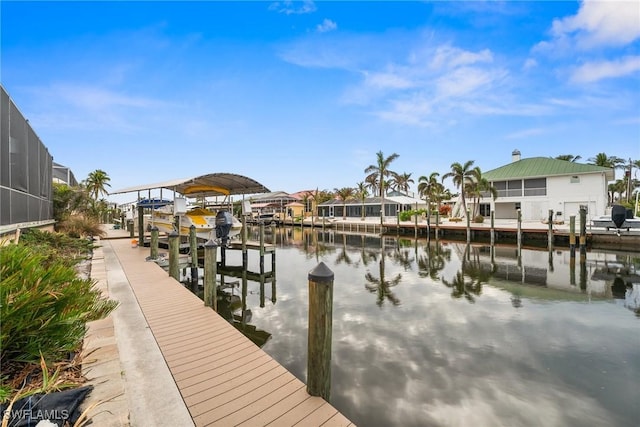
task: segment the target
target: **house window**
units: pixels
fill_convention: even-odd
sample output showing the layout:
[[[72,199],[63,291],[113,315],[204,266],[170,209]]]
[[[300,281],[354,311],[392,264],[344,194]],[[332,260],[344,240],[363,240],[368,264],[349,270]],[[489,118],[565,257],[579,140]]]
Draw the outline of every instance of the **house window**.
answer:
[[[520,180],[512,180],[506,182],[507,186],[506,193],[506,197],[518,197],[522,196],[522,181]]]
[[[484,217],[488,217],[490,216],[491,206],[489,203],[481,203],[479,206],[479,214],[483,216]]]
[[[571,176],[570,181],[570,183],[580,183],[580,178],[581,177],[573,175],[575,176]]]
[[[537,178],[535,179],[524,179],[524,196],[546,196],[546,178]]]

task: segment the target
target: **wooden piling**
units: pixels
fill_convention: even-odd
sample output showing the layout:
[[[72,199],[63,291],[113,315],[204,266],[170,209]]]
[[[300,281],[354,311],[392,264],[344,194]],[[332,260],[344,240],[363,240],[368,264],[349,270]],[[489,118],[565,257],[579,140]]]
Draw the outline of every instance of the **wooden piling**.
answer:
[[[580,216],[580,230],[579,241],[580,251],[581,255],[586,253],[586,209],[583,207],[581,207],[579,212]]]
[[[151,230],[150,253],[150,258],[155,261],[158,257],[159,245],[159,229],[154,225]]]
[[[198,263],[197,246],[197,242],[196,227],[192,224],[189,231],[189,239],[191,262],[190,261],[191,278],[191,282],[192,288],[196,288],[198,281]]]
[[[265,245],[265,241],[264,232],[265,230],[264,223],[261,223],[259,229],[259,249],[260,273],[263,274],[264,272],[264,265]]]
[[[204,302],[205,306],[210,307],[217,311],[217,282],[216,284],[217,276],[217,244],[212,240],[208,240],[204,246]]]
[[[520,209],[518,209],[517,212],[517,242],[518,252],[520,252],[522,247],[522,215]]]
[[[572,256],[575,257],[576,238],[575,233],[575,222],[576,218],[574,214],[573,216],[570,216],[570,229],[569,242],[569,246]]]
[[[466,242],[470,244],[471,238],[470,217],[470,209],[467,209],[466,216],[466,232],[467,238]]]
[[[178,281],[180,280],[179,271],[179,241],[180,237],[178,233],[173,231],[168,235],[169,245],[169,275]]]
[[[492,210],[490,213],[490,243],[492,247],[495,243],[495,212]]]
[[[549,209],[548,212],[548,242],[548,249],[551,251],[553,248],[553,210]]]
[[[414,219],[415,217],[414,232],[414,238],[416,238],[417,240],[418,234],[418,204],[416,201],[415,206],[415,214]],[[427,233],[429,229],[429,223],[427,218]]]
[[[138,206],[138,244],[139,246],[144,247],[144,240],[145,242],[144,235],[145,232],[144,227],[144,207],[142,206]]]
[[[244,214],[242,217],[241,244],[242,252],[242,259],[243,265],[247,263],[247,235],[248,231],[246,221],[246,217]]]
[[[321,261],[308,275],[309,295],[308,346],[307,362],[307,392],[313,396],[320,396],[329,402],[331,383],[331,356],[333,291],[334,273]]]
[[[439,231],[439,211],[437,211],[436,214],[436,225],[434,234],[437,241],[438,237]]]

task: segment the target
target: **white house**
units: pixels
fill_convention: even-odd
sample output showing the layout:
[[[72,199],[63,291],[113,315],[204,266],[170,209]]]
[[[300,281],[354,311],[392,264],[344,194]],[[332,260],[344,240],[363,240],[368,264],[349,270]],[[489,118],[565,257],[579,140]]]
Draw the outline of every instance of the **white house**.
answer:
[[[494,201],[491,196],[486,196],[480,200],[480,215],[488,216],[493,209],[497,219],[517,219],[517,210],[520,209],[523,220],[539,220],[548,218],[548,210],[554,210],[554,219],[567,219],[574,215],[578,218],[580,206],[587,206],[587,218],[604,215],[608,202],[608,182],[615,179],[614,169],[542,157],[521,159],[519,150],[512,152],[512,163],[481,174],[497,189],[498,196]]]

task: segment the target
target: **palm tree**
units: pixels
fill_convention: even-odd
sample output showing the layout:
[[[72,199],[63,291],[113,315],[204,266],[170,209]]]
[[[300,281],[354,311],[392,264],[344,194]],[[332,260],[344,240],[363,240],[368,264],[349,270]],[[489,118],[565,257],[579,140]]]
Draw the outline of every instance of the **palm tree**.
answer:
[[[343,220],[346,220],[346,201],[353,198],[355,194],[355,192],[353,188],[349,187],[344,187],[339,189],[335,187],[334,191],[336,198],[343,201]]]
[[[554,159],[567,161],[575,163],[577,160],[581,159],[581,156],[579,155],[563,154],[564,155],[559,155],[555,157],[556,158]]]
[[[432,210],[430,205],[433,198],[433,194],[436,187],[440,184],[437,178],[440,174],[437,172],[432,172],[428,177],[424,176],[420,176],[418,180],[418,194],[425,199],[427,205],[427,209],[428,213]]]
[[[376,163],[367,167],[364,171],[366,174],[370,174],[366,177],[367,182],[377,182],[378,186],[379,194],[381,198],[381,208],[380,215],[381,227],[383,226],[384,220],[384,202],[385,190],[388,183],[384,179],[395,173],[389,169],[389,165],[400,156],[395,153],[387,157],[385,157],[382,151],[376,152]]]
[[[365,201],[369,194],[368,195],[367,185],[363,182],[358,182],[355,191],[355,198],[356,196],[360,200],[362,204],[361,213],[361,220],[363,220],[364,222],[365,216],[365,207],[364,205]]]
[[[89,194],[94,200],[98,200],[99,196],[108,194],[105,187],[110,187],[109,183],[110,179],[106,172],[102,170],[98,169],[88,174],[88,178],[84,181],[84,185],[89,193]]]
[[[485,178],[482,175],[480,167],[474,168],[473,179],[466,186],[466,191],[474,200],[474,217],[479,214],[479,203],[480,201],[486,193],[490,193],[494,201],[498,196],[497,189]]]
[[[619,168],[624,167],[624,160],[618,157],[614,156],[607,156],[605,152],[601,152],[594,157],[588,159],[588,163],[598,166],[612,168]]]
[[[390,186],[399,192],[408,193],[410,184],[414,183],[414,181],[411,177],[412,173],[405,173],[399,174],[393,173],[393,178],[392,178]]]
[[[467,208],[466,209],[465,191],[467,184],[472,181],[476,170],[472,168],[474,161],[470,160],[462,165],[455,161],[451,166],[451,171],[442,176],[442,181],[448,178],[452,178],[454,185],[460,189],[460,195],[462,199],[463,211],[463,216],[466,216]]]

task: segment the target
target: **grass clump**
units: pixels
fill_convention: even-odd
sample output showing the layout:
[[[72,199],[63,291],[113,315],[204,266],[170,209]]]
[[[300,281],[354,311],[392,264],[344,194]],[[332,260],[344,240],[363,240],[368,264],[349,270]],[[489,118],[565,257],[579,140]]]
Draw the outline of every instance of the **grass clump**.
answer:
[[[85,257],[92,244],[87,241],[70,243],[62,236],[44,236],[49,233],[42,233],[43,239],[30,246],[28,237],[18,245],[12,244],[0,247],[0,318],[2,322],[0,333],[0,363],[3,368],[2,386],[0,390],[0,398],[4,398],[19,385],[16,381],[33,367],[52,366],[71,359],[74,353],[80,350],[85,333],[87,322],[105,317],[116,307],[117,303],[102,297],[93,280],[80,278],[74,267],[78,260]],[[18,382],[28,382],[30,375]],[[47,239],[52,239],[53,243],[47,243]],[[69,246],[64,248],[65,241]]]

